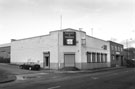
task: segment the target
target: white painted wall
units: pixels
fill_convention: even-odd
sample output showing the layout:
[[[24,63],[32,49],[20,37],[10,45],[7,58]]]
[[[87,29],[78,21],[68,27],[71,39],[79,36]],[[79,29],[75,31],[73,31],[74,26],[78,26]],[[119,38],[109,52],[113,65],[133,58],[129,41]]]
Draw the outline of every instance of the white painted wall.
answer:
[[[43,52],[51,51],[50,52],[50,62],[55,63],[59,62],[58,61],[57,59],[58,59],[57,53],[58,49],[57,51],[58,46],[56,45],[58,45],[57,41],[58,43],[57,39],[58,37],[57,33],[52,32],[48,35],[36,37],[25,39],[23,39],[11,42],[11,63],[18,63],[31,61],[34,62],[40,61],[41,66],[43,66]]]
[[[64,57],[64,53],[75,53],[75,63],[81,63],[81,47],[80,43],[81,45],[80,37],[80,33],[82,32],[78,31],[70,29],[66,29],[68,30],[63,30],[59,31],[59,55],[58,53],[59,57],[60,64],[61,62],[63,65],[60,66],[63,67],[64,67]],[[66,31],[73,31],[74,32],[75,31],[76,33],[76,40],[77,42],[75,46],[64,46],[63,43],[63,32]],[[77,67],[80,68],[80,66]]]
[[[82,46],[82,59],[83,57],[82,63],[84,63],[83,68],[84,69],[88,69],[102,67],[110,67],[110,53],[109,48],[110,50],[109,46],[110,48],[109,43],[109,42],[99,39],[89,36],[86,35],[86,45]],[[86,52],[94,52],[98,53],[96,52],[102,53],[106,53],[107,55],[107,63],[87,63],[87,56]],[[107,45],[107,50],[105,50],[101,47],[104,45]],[[88,64],[85,64],[86,63]]]

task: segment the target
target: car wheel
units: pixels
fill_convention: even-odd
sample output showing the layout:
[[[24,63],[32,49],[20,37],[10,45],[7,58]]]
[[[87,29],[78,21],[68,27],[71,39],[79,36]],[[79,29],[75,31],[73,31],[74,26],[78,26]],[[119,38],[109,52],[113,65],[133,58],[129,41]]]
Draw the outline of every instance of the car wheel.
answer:
[[[30,68],[29,66],[29,70],[32,70],[31,66]]]

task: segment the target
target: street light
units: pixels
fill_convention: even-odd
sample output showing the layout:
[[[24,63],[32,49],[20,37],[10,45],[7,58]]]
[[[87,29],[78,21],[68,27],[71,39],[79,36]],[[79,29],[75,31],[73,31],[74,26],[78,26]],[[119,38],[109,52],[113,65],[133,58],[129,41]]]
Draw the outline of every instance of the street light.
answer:
[[[128,39],[130,40],[126,39],[127,53],[127,59],[129,59],[129,41],[132,41],[132,38]]]

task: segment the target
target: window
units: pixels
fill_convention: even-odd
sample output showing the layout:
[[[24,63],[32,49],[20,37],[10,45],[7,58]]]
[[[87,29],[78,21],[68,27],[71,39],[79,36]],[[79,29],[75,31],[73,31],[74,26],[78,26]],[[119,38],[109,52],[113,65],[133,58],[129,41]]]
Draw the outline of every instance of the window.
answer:
[[[67,44],[73,44],[73,39],[67,39]]]
[[[111,49],[114,50],[114,46],[112,44]]]
[[[107,45],[104,45],[101,47],[105,50],[107,50]]]
[[[120,51],[120,47],[118,47],[118,51]]]
[[[105,61],[107,64],[107,54],[105,54]]]
[[[107,45],[104,45],[104,48],[102,49],[107,50]]]
[[[119,51],[119,47],[117,47],[117,51]]]
[[[123,51],[123,48],[121,46],[121,51]]]
[[[97,53],[97,62],[100,63],[100,53]]]
[[[86,45],[86,39],[81,39],[82,41],[82,45]]]
[[[92,53],[92,62],[95,62],[96,58],[95,53]]]
[[[92,62],[91,57],[91,53],[87,53],[87,62],[90,63]]]
[[[115,61],[114,55],[111,56],[113,61],[114,59]]]
[[[87,52],[87,63],[106,63],[107,61],[107,54],[102,53],[98,53],[92,52],[93,53]]]
[[[115,51],[117,51],[117,46],[115,46]]]

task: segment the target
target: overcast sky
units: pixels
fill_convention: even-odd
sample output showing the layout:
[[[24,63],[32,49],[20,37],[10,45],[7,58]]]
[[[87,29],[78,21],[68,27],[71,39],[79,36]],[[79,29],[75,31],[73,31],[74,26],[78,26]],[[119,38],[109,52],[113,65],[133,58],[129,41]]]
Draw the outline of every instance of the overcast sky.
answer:
[[[93,36],[101,39],[106,40],[114,39],[118,42],[120,42],[124,40],[132,38],[133,39],[135,39],[135,0],[0,0],[0,44],[6,43],[10,43],[10,39],[19,39],[31,37],[36,36],[45,35],[49,33],[51,31],[60,29],[60,15],[62,15],[62,28],[72,28],[76,29],[83,28],[83,30],[88,34],[86,35],[91,35],[91,28],[93,28]]]

